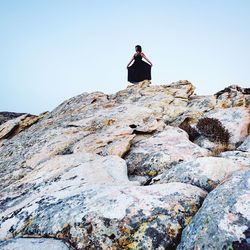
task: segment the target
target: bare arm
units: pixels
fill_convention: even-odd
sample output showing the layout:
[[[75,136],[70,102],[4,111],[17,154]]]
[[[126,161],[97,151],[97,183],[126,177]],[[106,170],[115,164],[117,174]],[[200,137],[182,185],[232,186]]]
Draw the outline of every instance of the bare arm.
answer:
[[[134,55],[131,60],[129,62],[127,66],[127,69],[131,63],[134,59]]]
[[[150,63],[151,66],[153,66],[152,62],[146,57],[144,53],[141,53],[142,57],[149,63]]]

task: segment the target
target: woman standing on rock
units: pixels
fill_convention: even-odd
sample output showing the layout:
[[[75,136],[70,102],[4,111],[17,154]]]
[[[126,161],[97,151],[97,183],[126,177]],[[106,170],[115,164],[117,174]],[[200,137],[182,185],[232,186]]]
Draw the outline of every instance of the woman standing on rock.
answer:
[[[148,59],[142,51],[142,49],[140,45],[136,45],[135,48],[136,52],[130,61],[127,66],[128,72],[128,81],[132,83],[137,83],[144,80],[151,80],[151,67],[153,66],[149,59]],[[143,58],[149,63],[147,63],[141,59]],[[133,60],[134,60],[134,63],[130,66],[129,66]]]

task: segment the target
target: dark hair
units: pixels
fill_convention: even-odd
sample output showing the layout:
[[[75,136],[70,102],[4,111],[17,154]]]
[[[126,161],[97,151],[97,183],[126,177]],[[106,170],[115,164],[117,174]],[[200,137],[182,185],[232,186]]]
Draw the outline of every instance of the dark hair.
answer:
[[[140,52],[142,52],[142,47],[140,45],[136,45],[135,48]]]

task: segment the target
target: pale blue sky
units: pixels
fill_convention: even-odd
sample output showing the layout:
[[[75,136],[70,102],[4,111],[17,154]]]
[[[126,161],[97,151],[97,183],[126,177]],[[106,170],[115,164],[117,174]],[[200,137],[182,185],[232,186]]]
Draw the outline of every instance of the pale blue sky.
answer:
[[[197,94],[212,94],[231,84],[238,84],[245,88],[250,86],[250,0],[244,0],[128,0],[0,0],[0,111],[29,112],[35,114],[52,109],[66,99],[84,92],[101,91],[108,93],[113,93],[127,86],[127,71],[126,66],[134,52],[134,46],[139,43],[147,57],[153,62],[152,75],[152,84],[159,84],[169,83],[183,79],[191,81],[195,85]]]

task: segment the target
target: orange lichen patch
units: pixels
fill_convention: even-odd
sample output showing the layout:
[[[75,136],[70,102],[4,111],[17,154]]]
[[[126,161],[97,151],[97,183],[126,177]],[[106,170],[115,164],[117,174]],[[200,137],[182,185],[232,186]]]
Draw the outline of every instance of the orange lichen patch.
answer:
[[[25,228],[33,222],[34,218],[31,218],[27,220],[20,229],[16,231],[13,235],[14,236],[16,236],[23,231],[24,227]]]
[[[171,238],[175,238],[177,237],[179,233],[182,228],[179,224],[174,227],[170,224],[168,224],[166,228],[166,232],[169,237]]]
[[[181,205],[176,203],[172,203],[171,205],[170,203],[170,208],[171,206],[170,211],[175,213],[172,214],[174,215],[172,216],[177,217],[180,212],[185,212],[185,210]]]
[[[130,249],[136,249],[136,246],[134,242],[130,239],[129,238],[128,236],[123,236],[116,241],[114,243],[111,248],[112,249],[117,250],[115,249],[119,249],[121,248],[125,250]]]
[[[114,119],[107,119],[103,121],[103,126],[108,126],[112,125],[117,121]]]
[[[101,106],[104,108],[109,108],[114,106],[115,105],[115,101],[107,103],[106,103]]]
[[[94,142],[97,144],[104,144],[105,142],[101,140]]]
[[[192,218],[192,216],[188,216],[190,217],[185,217],[184,220],[185,220],[185,224],[188,225],[190,222]]]
[[[125,96],[127,93],[127,91],[125,90],[121,91],[119,91],[119,95],[121,96]]]
[[[146,173],[148,174],[146,175],[151,176],[155,176],[159,173],[156,171],[150,171]]]
[[[118,137],[122,137],[127,135],[131,135],[131,132],[129,131],[123,131],[125,132],[115,135]]]
[[[123,235],[126,234],[130,234],[131,232],[131,230],[127,227],[122,227],[119,229],[120,231]]]
[[[190,211],[191,214],[195,214],[197,212],[197,208],[196,204],[192,204],[189,211]]]
[[[60,232],[61,233],[57,233],[56,236],[57,239],[64,239],[64,234]]]
[[[63,229],[57,233],[56,234],[56,238],[61,239],[68,238],[70,234],[69,232],[71,227],[70,225],[66,223],[65,225],[64,223]]]
[[[217,184],[213,181],[212,180],[208,180],[207,182],[209,186],[213,189],[216,188]]]

